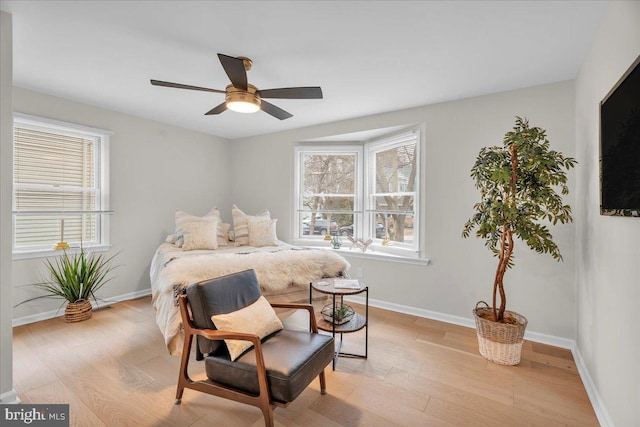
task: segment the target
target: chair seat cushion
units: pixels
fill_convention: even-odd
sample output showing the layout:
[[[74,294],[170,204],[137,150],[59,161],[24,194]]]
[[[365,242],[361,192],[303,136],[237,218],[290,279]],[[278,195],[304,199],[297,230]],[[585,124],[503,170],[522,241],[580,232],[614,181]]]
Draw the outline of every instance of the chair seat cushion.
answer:
[[[267,373],[271,400],[287,403],[293,401],[323,370],[332,360],[334,356],[334,342],[331,336],[284,329],[268,337],[262,344],[263,356]],[[215,382],[241,389],[252,394],[258,394],[259,390],[256,367],[255,349],[252,348],[233,362],[222,356],[209,356],[205,358],[206,373],[209,379]]]

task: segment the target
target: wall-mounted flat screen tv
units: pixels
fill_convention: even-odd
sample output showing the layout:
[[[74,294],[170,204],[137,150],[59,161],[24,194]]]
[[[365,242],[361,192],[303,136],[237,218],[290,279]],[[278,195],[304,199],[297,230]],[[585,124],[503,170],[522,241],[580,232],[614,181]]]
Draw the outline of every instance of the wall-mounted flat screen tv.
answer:
[[[602,215],[629,216],[640,217],[640,55],[600,104],[600,179],[601,201],[600,211]]]

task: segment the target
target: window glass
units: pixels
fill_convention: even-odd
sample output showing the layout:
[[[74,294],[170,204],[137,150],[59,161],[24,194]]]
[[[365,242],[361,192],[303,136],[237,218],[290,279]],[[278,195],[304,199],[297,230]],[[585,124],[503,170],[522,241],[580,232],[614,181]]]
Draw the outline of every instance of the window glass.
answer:
[[[347,235],[349,227],[353,225],[356,195],[357,154],[346,152],[329,153],[319,152],[301,152],[301,172],[302,180],[299,211],[299,235],[304,236]]]
[[[370,191],[370,232],[378,238],[386,239],[386,244],[393,242],[415,246],[416,241],[413,234],[416,208],[416,184],[418,171],[417,138],[415,132],[386,140],[377,141],[368,148],[370,165],[368,180]]]

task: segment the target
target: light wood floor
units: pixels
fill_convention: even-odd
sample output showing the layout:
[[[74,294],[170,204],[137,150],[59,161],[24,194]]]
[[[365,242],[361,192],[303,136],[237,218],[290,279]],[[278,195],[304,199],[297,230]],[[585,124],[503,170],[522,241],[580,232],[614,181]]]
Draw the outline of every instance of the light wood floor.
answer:
[[[340,358],[335,372],[327,368],[327,395],[321,397],[317,380],[289,407],[275,409],[276,424],[283,426],[325,427],[336,426],[598,426],[597,421],[569,351],[530,342],[525,342],[522,363],[515,367],[500,366],[487,361],[478,355],[475,330],[372,308],[370,314],[369,360]],[[167,354],[149,297],[121,303],[95,312],[89,321],[69,325],[59,318],[14,328],[14,388],[24,403],[70,403],[71,426],[194,426],[263,426],[262,415],[258,409],[186,389],[181,405],[174,405],[175,387],[180,359]],[[365,334],[361,332],[345,335],[344,351],[361,352]]]

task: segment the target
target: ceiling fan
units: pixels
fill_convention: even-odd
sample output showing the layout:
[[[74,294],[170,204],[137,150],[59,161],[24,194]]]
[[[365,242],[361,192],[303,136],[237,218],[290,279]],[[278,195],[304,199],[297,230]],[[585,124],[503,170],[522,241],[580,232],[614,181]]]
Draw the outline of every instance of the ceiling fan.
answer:
[[[251,59],[244,57],[233,57],[218,53],[218,57],[225,71],[231,82],[224,90],[220,90],[150,79],[152,85],[225,94],[225,101],[204,114],[207,115],[217,115],[228,109],[239,112],[252,113],[261,110],[281,120],[291,118],[292,114],[264,100],[264,98],[295,99],[323,99],[321,87],[298,87],[280,88],[260,90],[256,87],[248,83],[247,72],[251,69],[252,63]]]

